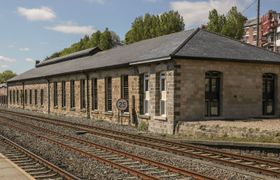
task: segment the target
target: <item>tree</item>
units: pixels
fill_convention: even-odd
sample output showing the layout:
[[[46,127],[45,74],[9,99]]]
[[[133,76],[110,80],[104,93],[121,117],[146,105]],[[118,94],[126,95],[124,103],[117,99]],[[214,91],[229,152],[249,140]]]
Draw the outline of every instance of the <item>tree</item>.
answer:
[[[16,75],[13,71],[9,70],[7,70],[2,73],[0,73],[0,83],[8,82],[6,81],[8,80],[16,76]]]
[[[101,34],[100,39],[100,49],[105,50],[112,48],[113,46],[112,38],[111,33],[108,29],[107,27],[104,32]]]
[[[144,15],[144,17],[140,16],[135,19],[131,26],[131,29],[127,32],[125,36],[125,40],[126,44],[134,43],[139,41],[156,37],[172,33],[177,32],[184,30],[184,21],[182,16],[176,11],[170,11],[164,13],[160,15],[152,15],[148,13]]]
[[[242,38],[244,31],[243,27],[245,22],[246,22],[247,18],[244,16],[239,12],[238,13],[237,7],[232,7],[230,11],[228,12],[226,16],[222,15],[219,15],[216,9],[213,9],[213,10],[209,12],[209,21],[207,25],[207,30],[213,32],[233,38],[239,40]]]
[[[104,32],[99,31],[99,30],[94,33],[90,36],[86,35],[82,38],[81,38],[79,42],[73,44],[69,47],[62,50],[63,51],[53,53],[51,56],[47,57],[46,56],[46,60],[67,55],[75,52],[90,48],[97,47],[98,47],[103,50],[112,48],[120,44],[121,44],[119,36],[113,31],[110,31],[107,27]]]

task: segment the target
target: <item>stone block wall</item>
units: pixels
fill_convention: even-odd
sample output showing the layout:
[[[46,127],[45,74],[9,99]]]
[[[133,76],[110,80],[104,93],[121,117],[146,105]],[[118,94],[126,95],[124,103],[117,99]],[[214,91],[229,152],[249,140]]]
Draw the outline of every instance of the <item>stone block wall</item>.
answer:
[[[280,66],[272,64],[231,62],[227,61],[216,61],[212,60],[211,62],[204,60],[190,60],[178,59],[176,62],[175,89],[176,87],[175,96],[175,112],[177,121],[183,121],[211,119],[204,116],[205,96],[205,73],[208,71],[217,71],[222,72],[221,97],[221,116],[214,119],[243,119],[253,117],[262,117],[262,91],[263,81],[262,77],[264,73],[273,73],[278,76],[277,81],[278,87],[280,84]],[[280,105],[278,88],[275,88],[278,90],[276,94],[276,112],[275,116],[280,116]]]

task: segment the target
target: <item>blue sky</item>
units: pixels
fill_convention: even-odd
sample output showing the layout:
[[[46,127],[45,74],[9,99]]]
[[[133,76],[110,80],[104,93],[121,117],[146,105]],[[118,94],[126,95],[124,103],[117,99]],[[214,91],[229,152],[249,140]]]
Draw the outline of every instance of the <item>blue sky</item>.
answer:
[[[256,3],[246,10],[245,9],[256,0],[47,0],[10,0],[1,3],[0,10],[0,21],[1,25],[0,42],[0,72],[10,69],[17,73],[21,73],[29,69],[34,67],[34,60],[42,60],[47,56],[68,46],[77,41],[86,34],[90,34],[97,30],[103,30],[107,27],[116,32],[123,40],[125,34],[130,27],[132,21],[137,17],[146,13],[159,14],[166,11],[173,10],[178,10],[180,14],[185,18],[186,29],[197,27],[206,22],[209,10],[215,8],[221,13],[225,13],[232,5],[237,5],[240,11],[244,11],[244,14],[249,18],[255,17]],[[263,0],[262,5],[262,15],[270,9],[280,12],[280,0]]]

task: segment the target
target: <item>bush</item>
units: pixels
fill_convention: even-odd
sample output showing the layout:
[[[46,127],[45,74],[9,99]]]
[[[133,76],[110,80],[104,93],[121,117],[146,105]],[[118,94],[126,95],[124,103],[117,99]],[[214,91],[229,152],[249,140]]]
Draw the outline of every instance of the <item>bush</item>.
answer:
[[[141,121],[138,127],[138,130],[141,131],[148,131],[148,123]]]

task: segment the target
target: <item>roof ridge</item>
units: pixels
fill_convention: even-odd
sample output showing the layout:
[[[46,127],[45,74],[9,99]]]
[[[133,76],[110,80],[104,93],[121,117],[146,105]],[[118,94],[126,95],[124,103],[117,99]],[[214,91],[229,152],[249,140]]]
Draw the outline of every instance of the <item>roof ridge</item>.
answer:
[[[192,33],[192,34],[188,36],[188,38],[183,41],[170,55],[171,56],[173,56],[178,52],[192,39],[201,29],[200,28],[196,28]]]
[[[243,44],[247,46],[254,47],[254,48],[262,50],[266,52],[272,53],[278,56],[280,56],[280,54],[272,51],[270,51],[261,47],[255,46],[251,44],[246,43],[239,40],[237,40],[233,38],[223,35],[219,34],[215,32],[208,31],[204,29],[201,29],[201,30],[209,33],[214,34],[218,36],[226,38],[240,43],[241,44]]]

